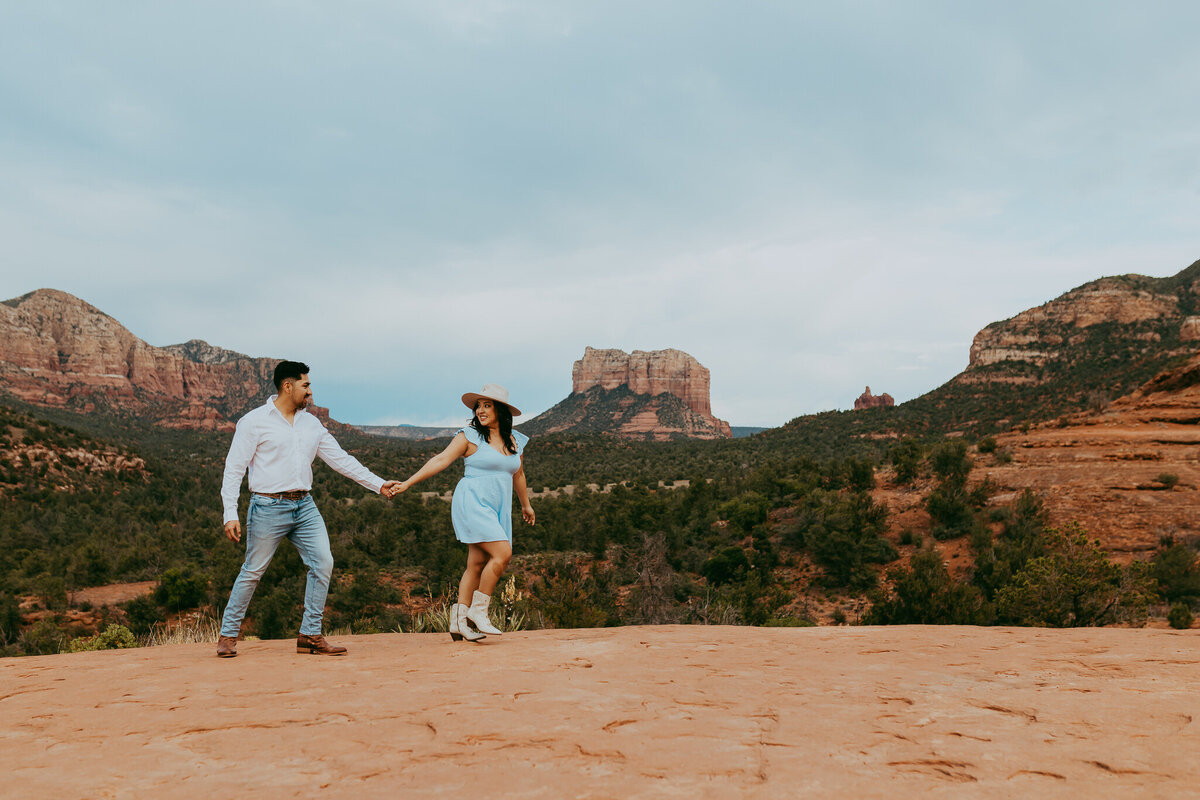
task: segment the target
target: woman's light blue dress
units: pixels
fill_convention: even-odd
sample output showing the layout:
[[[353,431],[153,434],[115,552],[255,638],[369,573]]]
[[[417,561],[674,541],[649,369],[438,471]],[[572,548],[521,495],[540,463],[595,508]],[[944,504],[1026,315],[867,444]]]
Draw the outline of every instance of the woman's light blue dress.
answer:
[[[465,473],[454,490],[451,503],[452,522],[457,540],[466,543],[475,543],[497,541],[512,541],[512,512],[513,476],[521,467],[521,456],[529,437],[517,431],[511,432],[518,452],[514,455],[504,455],[497,451],[473,428],[469,426],[460,430],[470,443],[477,445],[476,451],[465,459]]]

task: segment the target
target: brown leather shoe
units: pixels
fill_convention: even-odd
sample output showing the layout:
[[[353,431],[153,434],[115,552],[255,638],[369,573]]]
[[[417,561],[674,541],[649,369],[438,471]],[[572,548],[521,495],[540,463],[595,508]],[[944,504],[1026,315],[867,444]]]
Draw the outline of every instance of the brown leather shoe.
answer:
[[[330,645],[326,640],[324,636],[319,634],[314,636],[299,634],[297,641],[297,653],[336,656],[345,655],[348,648]]]
[[[217,653],[218,657],[226,658],[237,656],[236,648],[238,637],[232,637],[220,636],[218,642]]]

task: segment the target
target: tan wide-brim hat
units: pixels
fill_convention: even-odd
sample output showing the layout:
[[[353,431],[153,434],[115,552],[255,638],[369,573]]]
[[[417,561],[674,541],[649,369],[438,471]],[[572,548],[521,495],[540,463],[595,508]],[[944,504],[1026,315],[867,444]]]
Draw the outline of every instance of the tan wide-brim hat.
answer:
[[[470,409],[474,410],[475,404],[481,399],[489,399],[507,406],[513,417],[520,416],[521,412],[511,404],[508,398],[509,393],[505,387],[495,384],[485,384],[480,392],[470,392],[462,395],[462,402]]]

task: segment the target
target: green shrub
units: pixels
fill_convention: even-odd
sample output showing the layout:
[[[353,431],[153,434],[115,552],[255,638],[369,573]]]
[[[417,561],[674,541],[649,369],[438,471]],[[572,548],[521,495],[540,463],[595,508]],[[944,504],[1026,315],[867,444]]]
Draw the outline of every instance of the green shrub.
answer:
[[[816,626],[816,622],[805,617],[786,616],[784,617],[774,617],[766,621],[762,627],[811,627]]]
[[[899,557],[895,547],[881,535],[886,528],[887,506],[874,501],[868,493],[857,493],[845,495],[817,490],[810,495],[800,517],[798,531],[811,555],[825,570],[828,585],[862,590],[869,588],[876,583],[876,574],[870,565],[890,562]]]
[[[1200,559],[1192,548],[1182,544],[1173,544],[1155,554],[1151,568],[1151,573],[1157,583],[1159,592],[1165,600],[1172,603],[1187,598],[1200,597]]]
[[[903,439],[889,450],[888,457],[894,466],[896,482],[902,484],[912,482],[920,473],[920,469],[924,456],[924,448],[914,439]]]
[[[931,532],[934,538],[940,540],[948,540],[972,533],[978,525],[971,502],[971,496],[963,486],[955,484],[949,485],[944,484],[932,490],[926,500],[926,507],[933,523]]]
[[[67,639],[67,635],[48,617],[39,620],[32,626],[21,634],[18,644],[23,652],[28,655],[39,655],[56,654],[60,652]]]
[[[163,622],[166,618],[166,613],[154,600],[152,595],[144,595],[121,604],[121,608],[124,613],[129,627],[136,636],[148,636],[156,624]]]
[[[61,576],[43,572],[35,581],[36,593],[42,601],[46,608],[59,611],[65,610],[68,600],[65,581]]]
[[[997,448],[997,441],[994,436],[988,436],[979,440],[977,446],[979,453],[987,454],[995,452]]]
[[[719,586],[743,579],[750,566],[750,562],[742,548],[735,546],[725,548],[716,555],[704,562],[700,569],[701,575],[705,577],[712,586]]]
[[[171,611],[177,611],[198,607],[206,601],[209,582],[208,577],[199,573],[191,564],[183,568],[170,568],[161,575],[159,585],[153,592],[155,602]]]
[[[968,454],[966,442],[961,439],[950,439],[935,446],[929,456],[930,466],[933,473],[944,481],[960,481],[964,483],[972,467],[971,459]]]
[[[1167,473],[1165,472],[1160,474],[1156,477],[1156,481],[1162,485],[1165,489],[1170,490],[1174,488],[1179,483],[1179,476],[1174,473]]]
[[[764,497],[756,492],[747,492],[719,506],[717,510],[718,517],[729,521],[730,525],[743,532],[748,532],[754,527],[766,521],[770,505],[769,501]]]
[[[1061,530],[1047,529],[1047,554],[1031,559],[997,594],[997,609],[1001,619],[1015,624],[1056,627],[1098,626],[1115,622],[1137,620],[1143,616],[1151,588],[1151,579],[1143,564],[1135,563],[1124,569],[1109,560],[1096,541],[1089,540],[1084,530],[1075,522]]]
[[[117,624],[109,624],[102,632],[94,636],[77,638],[71,641],[69,645],[69,652],[93,651],[98,650],[133,648],[138,646],[133,634],[127,627]]]
[[[543,620],[552,628],[588,628],[610,626],[618,623],[608,576],[593,570],[589,577],[578,564],[566,558],[559,558],[548,565],[544,581],[539,585],[530,587]]]
[[[1193,622],[1193,615],[1189,606],[1185,603],[1179,602],[1172,606],[1168,614],[1168,622],[1172,628],[1181,630],[1190,628]]]
[[[1012,506],[996,510],[1004,512],[998,516],[1005,526],[995,539],[984,525],[973,535],[971,545],[976,559],[971,581],[981,589],[988,600],[993,600],[999,589],[1010,582],[1029,560],[1045,553],[1044,532],[1048,518],[1040,498],[1027,488]]]
[[[981,591],[975,586],[954,581],[936,550],[929,546],[915,553],[908,568],[889,571],[889,577],[893,582],[892,594],[878,597],[864,618],[865,624],[964,624],[973,625],[988,624],[991,614]]]
[[[7,593],[0,593],[0,646],[5,646],[15,643],[20,636],[22,619],[20,611],[19,603],[16,597]]]

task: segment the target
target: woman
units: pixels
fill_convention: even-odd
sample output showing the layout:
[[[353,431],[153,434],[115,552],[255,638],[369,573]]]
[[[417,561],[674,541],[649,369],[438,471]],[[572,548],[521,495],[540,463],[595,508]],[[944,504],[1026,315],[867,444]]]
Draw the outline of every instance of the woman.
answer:
[[[512,430],[512,418],[521,412],[508,402],[508,391],[502,386],[487,383],[480,392],[463,394],[462,402],[475,413],[470,424],[458,431],[448,447],[430,460],[395,491],[400,492],[442,471],[460,457],[465,457],[465,474],[454,490],[451,506],[452,522],[456,537],[468,545],[468,564],[460,582],[457,602],[451,609],[449,632],[454,640],[478,641],[486,634],[501,634],[488,617],[490,598],[512,555],[512,493],[515,488],[525,523],[535,525],[535,514],[530,504],[523,466],[523,451],[529,437]]]

